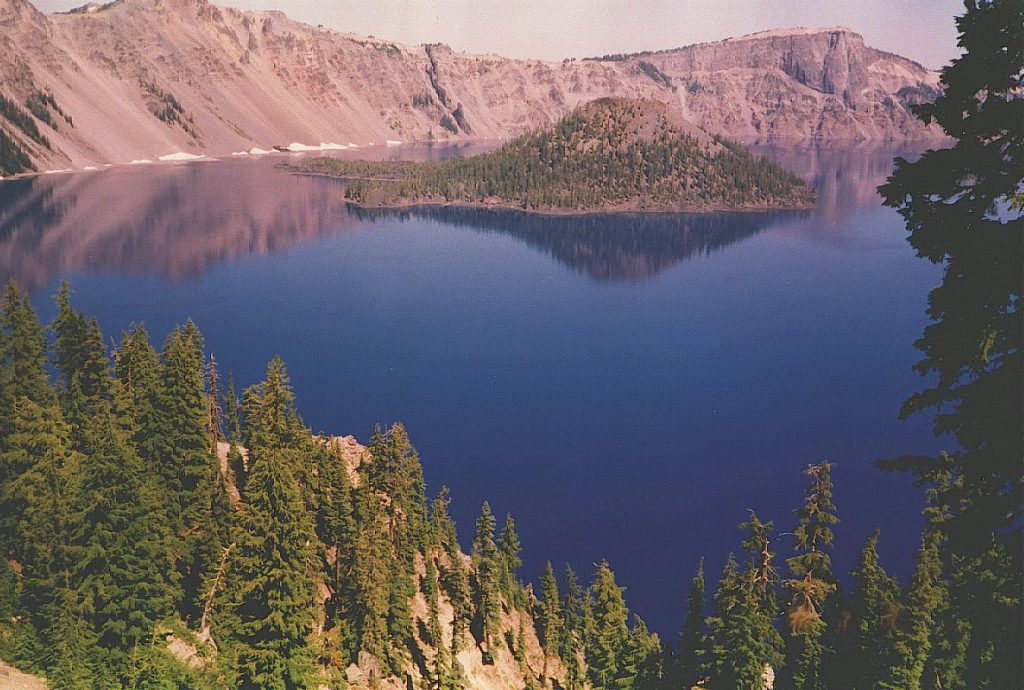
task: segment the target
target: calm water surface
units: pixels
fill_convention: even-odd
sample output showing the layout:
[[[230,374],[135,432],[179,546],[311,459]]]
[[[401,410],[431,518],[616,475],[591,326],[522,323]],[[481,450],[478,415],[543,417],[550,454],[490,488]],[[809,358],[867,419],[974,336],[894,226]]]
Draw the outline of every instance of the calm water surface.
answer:
[[[548,558],[588,574],[602,557],[612,562],[632,607],[663,635],[679,629],[689,579],[700,555],[707,556],[712,579],[741,536],[736,527],[750,507],[788,531],[803,492],[802,468],[825,457],[836,463],[837,569],[847,571],[871,529],[881,526],[883,560],[905,578],[916,546],[921,498],[906,479],[884,475],[869,465],[874,458],[939,449],[925,419],[897,422],[899,403],[922,383],[911,371],[929,289],[940,279],[936,268],[913,256],[898,215],[881,208],[873,189],[890,171],[893,151],[782,149],[769,151],[819,188],[819,207],[812,212],[558,218],[462,211],[362,213],[345,209],[337,181],[281,174],[265,159],[116,169],[0,182],[0,279],[15,278],[47,320],[55,311],[50,298],[63,278],[71,280],[77,306],[98,317],[108,337],[140,319],[158,338],[187,317],[196,320],[221,365],[242,385],[258,381],[267,360],[279,353],[290,367],[304,420],[315,429],[367,439],[376,422],[404,421],[421,453],[431,491],[447,483],[465,544],[482,500],[516,516],[525,545],[523,576],[535,580]],[[412,148],[385,154],[435,158],[448,152]]]

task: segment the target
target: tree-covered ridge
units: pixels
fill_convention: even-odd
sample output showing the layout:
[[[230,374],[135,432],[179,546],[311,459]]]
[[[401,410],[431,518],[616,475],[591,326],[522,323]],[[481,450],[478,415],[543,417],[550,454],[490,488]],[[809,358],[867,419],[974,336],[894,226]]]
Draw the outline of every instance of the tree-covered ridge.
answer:
[[[346,196],[355,203],[369,207],[432,204],[499,206],[539,212],[561,213],[635,210],[664,211],[808,207],[813,201],[813,192],[802,179],[769,160],[753,155],[740,145],[709,135],[678,117],[661,102],[603,98],[578,109],[554,125],[512,140],[494,152],[436,163],[344,161],[321,157],[299,168],[303,171],[349,178]]]

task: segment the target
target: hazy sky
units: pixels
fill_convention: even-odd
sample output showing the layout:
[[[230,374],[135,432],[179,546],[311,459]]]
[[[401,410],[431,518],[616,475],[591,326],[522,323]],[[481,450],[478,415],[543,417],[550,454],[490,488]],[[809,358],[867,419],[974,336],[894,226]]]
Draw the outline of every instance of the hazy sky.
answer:
[[[463,51],[553,59],[676,47],[774,28],[844,26],[863,34],[869,45],[910,57],[931,68],[939,68],[958,53],[953,18],[964,9],[960,0],[474,0],[217,0],[215,4],[251,9],[280,9],[295,19],[336,29],[412,44],[443,42]],[[83,4],[86,0],[32,0],[43,11],[61,11]]]

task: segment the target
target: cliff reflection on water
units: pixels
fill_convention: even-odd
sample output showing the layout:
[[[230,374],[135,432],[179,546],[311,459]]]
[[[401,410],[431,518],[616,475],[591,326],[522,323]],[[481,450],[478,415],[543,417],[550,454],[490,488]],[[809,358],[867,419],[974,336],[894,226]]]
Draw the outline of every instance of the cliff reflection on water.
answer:
[[[251,254],[271,252],[331,234],[365,229],[384,217],[431,220],[509,235],[598,280],[642,280],[696,255],[709,253],[752,236],[785,219],[813,216],[813,228],[828,228],[855,209],[878,202],[874,189],[890,171],[893,152],[867,148],[839,151],[769,147],[759,148],[806,177],[818,190],[818,206],[813,212],[788,212],[548,217],[512,212],[433,207],[398,211],[367,211],[345,208],[341,183],[329,179],[290,175],[275,169],[275,159],[227,161],[111,169],[97,172],[35,177],[0,182],[0,279],[12,278],[31,291],[43,286],[55,275],[89,271],[157,272],[173,280],[201,274],[212,266]],[[411,151],[413,157],[443,157],[459,150],[432,150]]]

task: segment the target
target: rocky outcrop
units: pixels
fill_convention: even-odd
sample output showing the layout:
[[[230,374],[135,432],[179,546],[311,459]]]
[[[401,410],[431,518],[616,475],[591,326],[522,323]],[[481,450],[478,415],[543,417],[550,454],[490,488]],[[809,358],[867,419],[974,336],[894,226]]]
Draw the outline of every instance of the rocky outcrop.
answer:
[[[580,103],[609,95],[662,100],[709,131],[734,136],[790,136],[886,140],[937,136],[908,113],[907,104],[934,96],[938,77],[910,60],[865,47],[860,36],[844,29],[778,31],[662,52],[593,60],[539,61],[459,53],[444,45],[407,46],[296,23],[278,11],[248,12],[215,6],[203,0],[124,0],[64,14],[43,15],[26,0],[0,0],[0,93],[19,105],[44,95],[54,101],[35,116],[47,142],[35,141],[0,115],[0,126],[26,150],[37,167],[49,169],[148,160],[176,152],[222,155],[295,142],[344,146],[457,137],[493,138],[514,135],[558,119]]]

